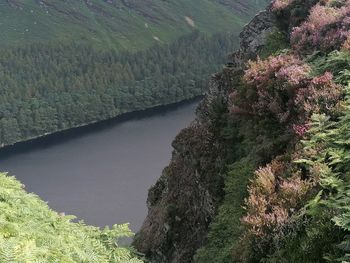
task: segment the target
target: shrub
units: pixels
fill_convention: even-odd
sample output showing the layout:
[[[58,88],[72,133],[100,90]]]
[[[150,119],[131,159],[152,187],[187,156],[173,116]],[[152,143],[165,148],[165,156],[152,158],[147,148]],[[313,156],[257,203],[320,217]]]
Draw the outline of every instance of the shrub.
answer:
[[[308,181],[302,180],[299,173],[295,173],[291,176],[287,178],[287,173],[285,164],[275,159],[273,162],[265,167],[261,168],[255,172],[255,177],[248,189],[249,195],[245,202],[247,211],[247,215],[242,218],[243,222],[248,228],[248,234],[261,237],[270,234],[278,226],[286,222],[289,218],[291,212],[299,208],[311,185]]]
[[[253,112],[256,115],[268,117],[276,119],[280,123],[288,123],[293,115],[294,107],[294,99],[297,89],[304,85],[304,81],[308,76],[311,70],[309,66],[305,64],[295,56],[291,55],[280,55],[276,57],[272,56],[265,60],[258,59],[256,62],[249,62],[249,67],[244,76],[244,81],[246,82],[248,89],[246,95],[246,99],[249,103],[249,108],[245,110]]]
[[[317,3],[311,10],[308,18],[300,27],[295,27],[291,35],[291,43],[294,49],[300,52],[310,52],[317,49],[320,49],[324,51],[328,51],[334,49],[339,49],[344,43],[350,35],[350,1],[346,0],[340,7],[329,4],[333,1],[325,1],[325,4]]]
[[[294,1],[295,0],[276,0],[273,2],[272,9],[275,11],[283,10],[284,9],[291,5]]]
[[[349,106],[350,101],[348,96],[343,114],[337,121],[333,122],[329,118],[324,115],[314,115],[312,125],[309,134],[309,139],[304,141],[303,158],[298,161],[304,165],[308,171],[310,171],[309,175],[317,180],[322,190],[314,199],[310,201],[306,208],[306,212],[313,220],[317,220],[324,215],[328,215],[328,221],[333,223],[333,231],[337,231],[339,237],[336,241],[330,237],[323,234],[326,242],[333,241],[331,245],[343,251],[342,256],[339,256],[339,252],[327,255],[327,259],[331,261],[347,262],[350,260],[349,251],[350,238],[349,237],[350,228],[349,217],[350,219],[349,206],[350,200],[349,193],[350,185],[348,175],[350,168],[350,152],[348,148],[350,107]]]
[[[259,52],[259,56],[264,59],[270,56],[271,55],[277,55],[283,52],[283,50],[287,49],[291,46],[289,44],[289,40],[286,35],[286,34],[281,31],[277,28],[271,33],[270,33],[266,39],[265,44],[261,51]]]
[[[311,181],[303,180],[299,171],[290,171],[289,162],[283,161],[284,157],[278,157],[265,167],[258,169],[255,173],[255,177],[248,188],[249,196],[245,201],[246,215],[242,218],[242,222],[245,227],[245,231],[240,240],[240,248],[235,250],[233,256],[238,262],[258,262],[268,254],[270,250],[273,250],[274,243],[277,237],[277,243],[286,235],[280,231],[283,227],[290,224],[294,212],[299,210],[304,205],[304,200],[312,186]]]
[[[329,114],[337,103],[339,99],[342,92],[342,87],[338,85],[333,82],[333,73],[327,72],[322,75],[316,77],[311,80],[308,84],[307,88],[301,89],[298,90],[295,100],[295,105],[309,117],[314,113],[325,113]]]
[[[312,113],[318,113],[322,112],[327,113],[332,110],[341,95],[341,87],[333,82],[333,76],[330,72],[326,72],[313,78],[311,76],[311,67],[305,63],[295,55],[288,54],[284,54],[274,57],[272,56],[264,60],[259,59],[255,62],[250,62],[244,76],[244,80],[247,85],[246,100],[249,104],[244,106],[244,111],[256,115],[274,119],[290,128],[295,127],[302,127],[299,125],[305,125]],[[238,113],[237,107],[240,106],[235,104],[235,95],[231,98],[236,113]]]
[[[244,77],[245,82],[249,85],[257,87],[257,89],[262,90],[275,85],[277,80],[281,81],[285,80],[291,84],[298,85],[301,81],[307,77],[311,70],[308,66],[301,61],[297,56],[286,54],[275,56],[271,56],[265,60],[257,59],[257,61],[250,61],[248,64],[248,70],[246,70]]]

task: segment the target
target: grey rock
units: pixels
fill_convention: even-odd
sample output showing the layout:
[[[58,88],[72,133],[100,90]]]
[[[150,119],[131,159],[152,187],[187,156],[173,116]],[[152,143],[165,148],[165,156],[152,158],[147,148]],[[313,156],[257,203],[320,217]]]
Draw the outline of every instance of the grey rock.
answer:
[[[244,69],[245,65],[248,60],[256,58],[257,55],[264,46],[265,45],[267,36],[274,31],[277,22],[275,14],[270,9],[268,9],[257,14],[249,24],[245,26],[243,30],[240,34],[240,46],[239,50],[233,53],[230,57],[232,61],[235,70]]]

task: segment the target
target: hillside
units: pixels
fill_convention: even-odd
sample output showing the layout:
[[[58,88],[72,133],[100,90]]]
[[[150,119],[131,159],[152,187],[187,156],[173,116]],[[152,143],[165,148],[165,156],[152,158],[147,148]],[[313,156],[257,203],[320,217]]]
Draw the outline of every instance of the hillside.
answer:
[[[59,0],[50,1],[46,0],[9,0],[0,2],[0,25],[1,33],[0,46],[26,45],[30,43],[59,41],[64,42],[84,42],[100,48],[107,49],[111,48],[119,50],[140,50],[158,43],[166,43],[174,40],[181,36],[196,30],[206,33],[225,32],[237,32],[257,10],[263,7],[266,1],[206,0],[181,0],[177,1],[171,0],[80,0],[63,1]]]
[[[349,180],[350,166],[349,162],[350,50],[350,0],[321,1],[317,0],[275,0],[266,10],[258,14],[244,29],[240,35],[240,49],[231,55],[231,63],[210,80],[208,93],[198,108],[196,120],[174,139],[172,160],[158,181],[149,191],[148,202],[149,212],[141,230],[136,236],[134,244],[153,263],[172,262],[224,263],[239,262],[291,262],[296,263],[349,262],[350,227],[349,222]]]
[[[231,1],[196,0],[186,1],[139,0],[127,1],[82,1],[78,0],[66,1],[9,0],[0,3],[0,88],[0,146],[5,146],[64,130],[112,118],[124,113],[172,103],[202,95],[205,91],[207,82],[211,73],[217,71],[226,61],[227,53],[237,45],[237,34],[243,26],[267,0]]]

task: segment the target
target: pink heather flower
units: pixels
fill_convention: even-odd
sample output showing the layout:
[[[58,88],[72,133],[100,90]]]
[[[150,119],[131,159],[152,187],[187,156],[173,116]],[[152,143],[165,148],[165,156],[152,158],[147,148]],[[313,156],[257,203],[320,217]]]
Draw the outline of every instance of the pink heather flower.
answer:
[[[338,85],[333,82],[333,75],[329,72],[327,72],[322,75],[316,77],[309,81],[308,85],[304,88],[299,89],[294,100],[294,104],[305,113],[305,116],[308,117],[312,115],[312,113],[329,113],[334,108],[338,101],[342,93],[342,86]]]
[[[315,26],[315,29],[319,29],[327,25],[332,24],[336,22],[341,18],[343,14],[339,10],[327,6],[323,6],[319,4],[316,4],[312,9],[309,16],[308,21]]]
[[[327,1],[323,5],[319,3],[313,7],[307,20],[300,26],[293,29],[291,36],[291,41],[293,48],[300,51],[303,50],[313,50],[319,48],[322,50],[327,50],[331,48],[340,48],[342,45],[350,35],[350,0],[346,0],[341,8],[334,7],[330,5],[331,1]]]
[[[333,79],[333,74],[330,72],[325,72],[324,74],[316,77],[312,80],[312,84],[317,85],[324,85],[330,83]]]
[[[248,227],[248,231],[253,235],[262,237],[269,234],[277,226],[286,222],[290,217],[293,210],[298,208],[311,186],[310,182],[302,180],[298,173],[287,179],[284,178],[286,170],[285,163],[275,160],[273,162],[255,172],[255,177],[248,188],[249,197],[245,201],[245,207],[247,214],[242,218],[242,222]]]
[[[286,80],[290,85],[294,86],[299,85],[303,80],[307,79],[307,78],[311,71],[311,67],[306,64],[296,64],[281,68],[276,74],[277,79]]]
[[[265,60],[258,59],[256,62],[249,62],[249,66],[244,75],[244,79],[247,84],[256,86],[259,89],[266,89],[269,85],[274,83],[276,78],[280,80],[284,80],[292,84],[299,84],[300,81],[307,76],[310,71],[310,67],[306,65],[299,59],[295,56],[291,55],[280,55],[276,57],[272,56]]]
[[[295,133],[296,134],[301,137],[303,137],[306,132],[308,131],[309,127],[310,126],[305,124],[303,125],[298,125],[294,124],[293,126],[293,130]]]
[[[294,0],[275,0],[272,6],[272,8],[275,12],[276,11],[282,10],[286,8],[294,2]]]

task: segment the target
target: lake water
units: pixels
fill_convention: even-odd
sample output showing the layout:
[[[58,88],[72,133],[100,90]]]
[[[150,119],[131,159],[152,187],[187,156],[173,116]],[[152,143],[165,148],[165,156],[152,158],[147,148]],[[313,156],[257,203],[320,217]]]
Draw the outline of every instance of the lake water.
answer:
[[[198,100],[180,104],[128,115],[121,118],[103,123],[57,135],[13,147],[0,153],[0,171],[5,171],[17,177],[26,187],[27,191],[36,193],[56,211],[75,215],[89,224],[101,226],[130,222],[132,231],[138,231],[147,213],[146,201],[148,189],[153,185],[160,176],[163,169],[169,162],[171,155],[171,142],[179,131],[190,124],[194,117],[194,113]]]

